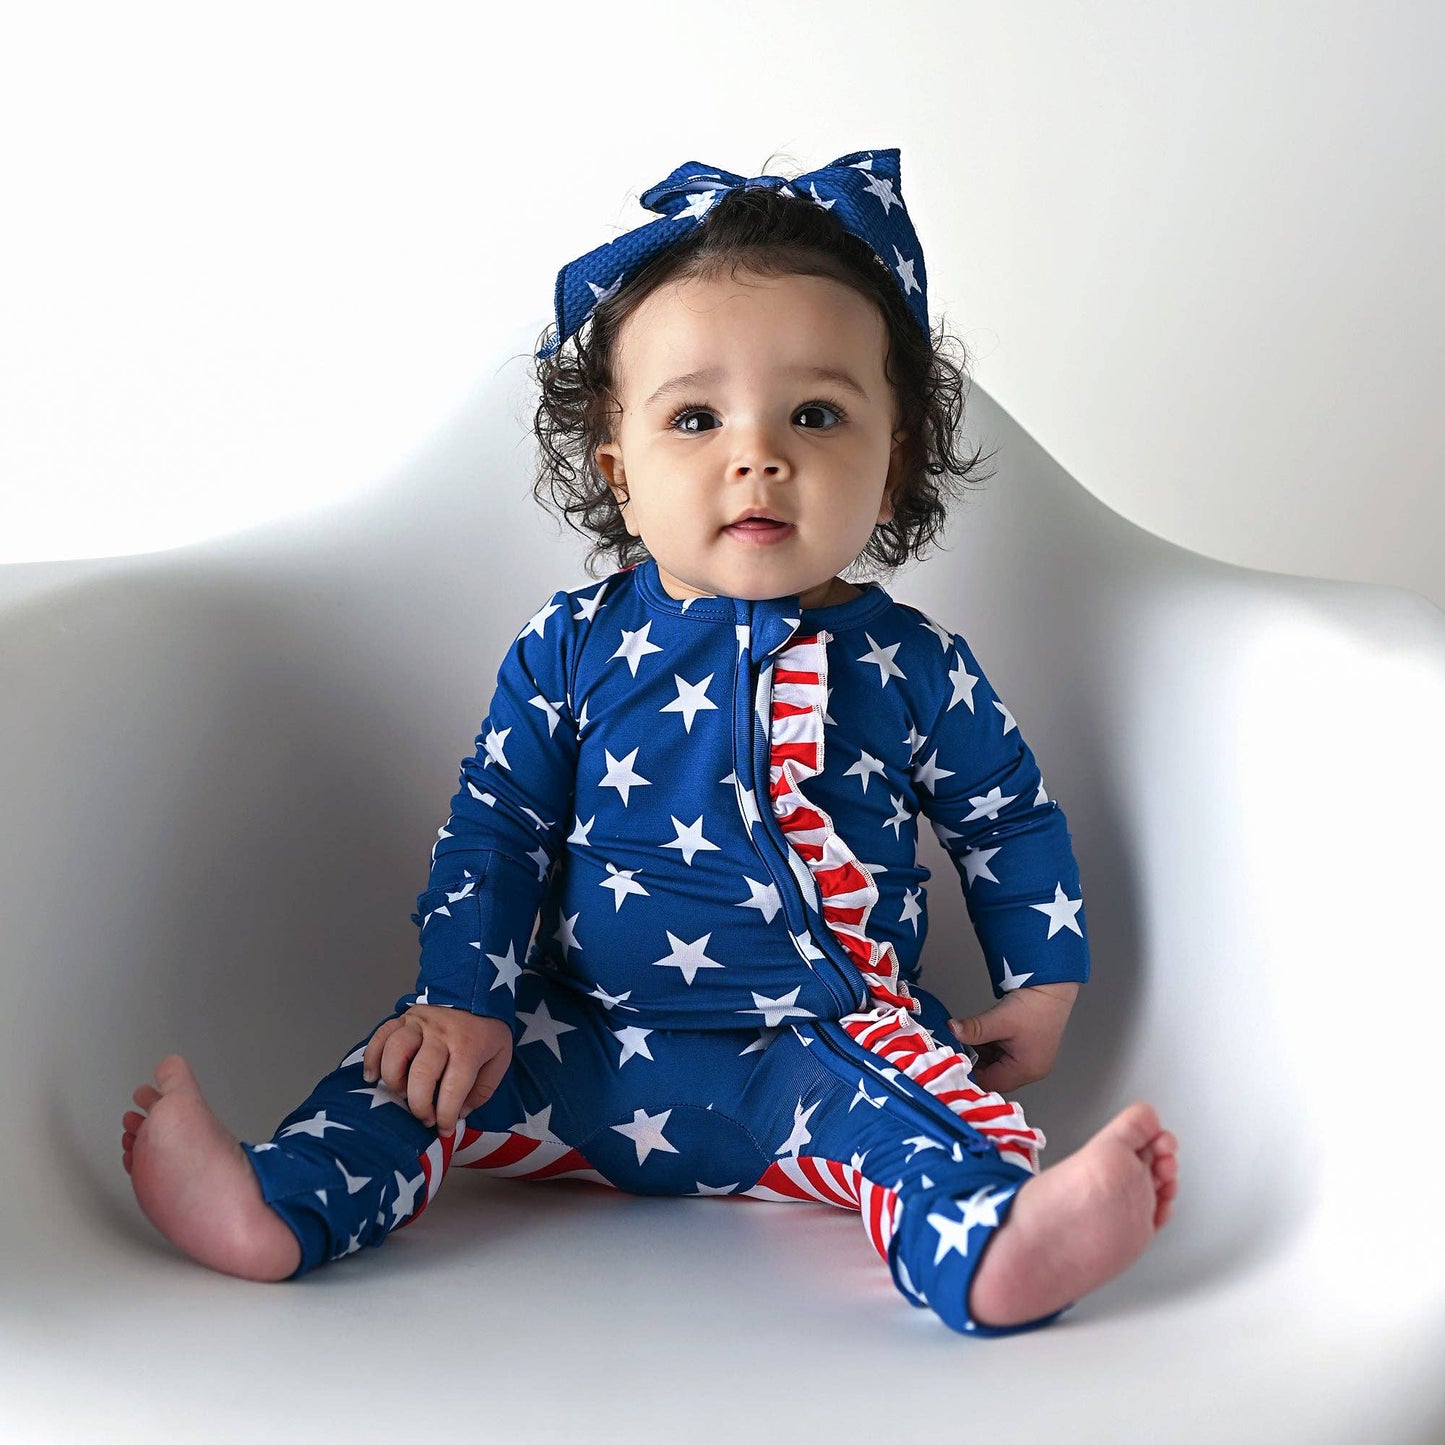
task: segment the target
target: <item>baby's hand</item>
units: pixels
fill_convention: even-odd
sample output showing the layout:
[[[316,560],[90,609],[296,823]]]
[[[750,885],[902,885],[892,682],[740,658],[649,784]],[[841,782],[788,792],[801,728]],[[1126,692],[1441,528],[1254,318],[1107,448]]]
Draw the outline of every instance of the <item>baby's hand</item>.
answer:
[[[475,1015],[464,1010],[416,1003],[401,1016],[385,1021],[370,1038],[363,1057],[363,1076],[369,1084],[379,1075],[388,1088],[404,1098],[416,1119],[447,1135],[455,1128],[458,1118],[481,1106],[495,1092],[510,1065],[513,1043],[512,1029],[502,1020]]]
[[[972,1075],[980,1087],[1002,1094],[1045,1077],[1052,1068],[1079,985],[1073,981],[1020,987],[981,1014],[963,1019],[950,1019],[950,1027],[958,1039],[978,1050],[979,1058]]]

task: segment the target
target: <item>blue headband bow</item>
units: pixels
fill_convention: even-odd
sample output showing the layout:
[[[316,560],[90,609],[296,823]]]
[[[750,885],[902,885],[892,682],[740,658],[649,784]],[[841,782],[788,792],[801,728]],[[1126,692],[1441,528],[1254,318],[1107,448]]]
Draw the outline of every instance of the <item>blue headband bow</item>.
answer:
[[[659,252],[692,233],[718,199],[732,189],[764,186],[811,201],[831,211],[849,232],[863,240],[888,267],[925,336],[929,335],[925,268],[921,247],[902,199],[898,148],[850,153],[817,170],[790,179],[769,175],[747,178],[696,162],[686,162],[640,196],[641,205],[661,216],[565,265],[557,275],[555,295],[556,320],[536,357],[551,357],[583,324],[598,303],[609,298]]]

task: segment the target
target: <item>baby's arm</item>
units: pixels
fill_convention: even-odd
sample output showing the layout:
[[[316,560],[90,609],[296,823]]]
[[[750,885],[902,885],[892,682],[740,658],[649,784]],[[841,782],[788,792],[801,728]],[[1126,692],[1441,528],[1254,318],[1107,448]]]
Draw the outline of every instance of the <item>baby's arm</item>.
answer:
[[[419,931],[420,963],[416,993],[401,1002],[445,1006],[513,1023],[517,979],[525,960],[551,868],[563,850],[571,817],[579,744],[568,692],[577,632],[569,595],[563,590],[538,610],[512,643],[500,667],[489,711],[475,740],[476,752],[461,763],[460,784],[433,850],[429,880],[412,918]]]
[[[1035,758],[964,639],[956,634],[943,662],[947,675],[936,717],[915,757],[919,808],[929,817],[956,870],[999,1003],[975,1017],[950,1021],[957,1038],[980,1050],[976,1076],[982,1085],[1000,1092],[1042,1078],[1052,1068],[1079,986],[1088,979],[1090,963],[1078,869],[1062,808],[1047,796]]]
[[[561,852],[570,822],[578,753],[578,731],[571,715],[569,684],[577,636],[569,595],[563,590],[541,607],[513,641],[498,671],[496,688],[472,756],[462,762],[459,788],[432,854],[431,875],[412,918],[419,931],[420,968],[415,990],[398,1001],[399,1017],[387,1021],[370,1040],[362,1062],[369,1078],[379,1074],[423,1122],[447,1128],[494,1093],[510,1063],[518,979],[528,951],[551,866]]]

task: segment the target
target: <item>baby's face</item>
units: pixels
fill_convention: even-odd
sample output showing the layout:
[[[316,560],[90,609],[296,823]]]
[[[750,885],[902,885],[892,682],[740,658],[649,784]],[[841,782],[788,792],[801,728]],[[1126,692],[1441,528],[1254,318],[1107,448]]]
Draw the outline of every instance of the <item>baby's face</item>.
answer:
[[[811,276],[768,278],[739,273],[738,277],[673,282],[652,293],[627,320],[618,339],[616,378],[623,414],[613,439],[597,449],[598,464],[617,498],[630,534],[640,536],[657,562],[661,582],[676,597],[723,595],[755,600],[800,593],[805,607],[836,600],[830,582],[861,552],[877,523],[888,520],[902,436],[894,437],[896,397],[884,374],[887,328],[880,311],[853,289],[830,278]],[[767,512],[787,525],[761,529],[735,525],[754,512]]]

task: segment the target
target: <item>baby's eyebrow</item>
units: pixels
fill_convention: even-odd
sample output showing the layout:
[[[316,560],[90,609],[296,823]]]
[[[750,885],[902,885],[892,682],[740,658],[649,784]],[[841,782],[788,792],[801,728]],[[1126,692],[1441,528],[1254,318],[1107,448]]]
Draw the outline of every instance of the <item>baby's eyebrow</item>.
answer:
[[[670,396],[716,381],[723,374],[720,368],[711,367],[691,372],[667,380],[643,403],[646,408]],[[852,375],[841,369],[823,366],[791,368],[789,374],[829,381],[852,392],[862,399],[867,400],[867,392]]]

